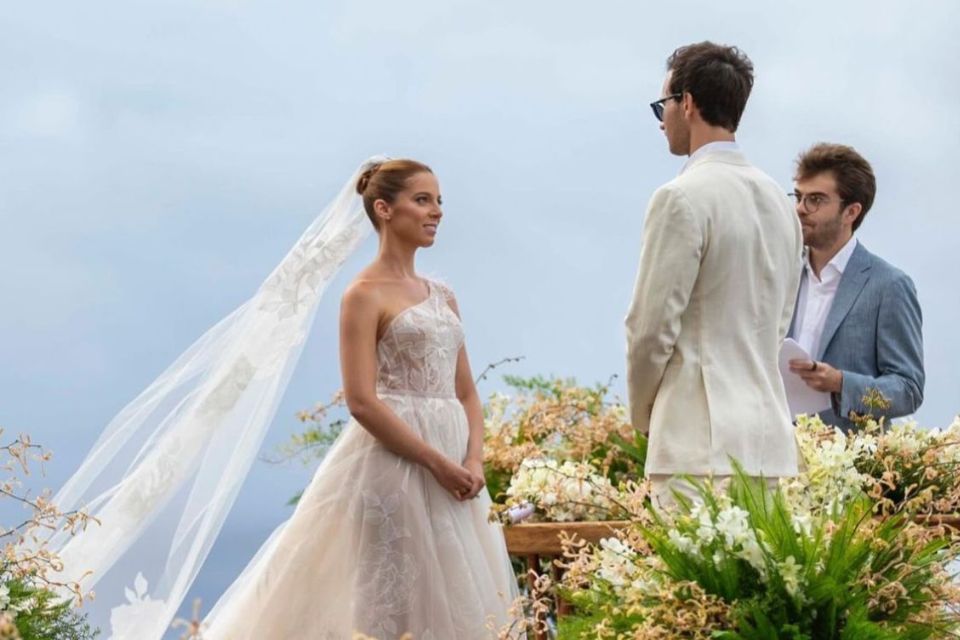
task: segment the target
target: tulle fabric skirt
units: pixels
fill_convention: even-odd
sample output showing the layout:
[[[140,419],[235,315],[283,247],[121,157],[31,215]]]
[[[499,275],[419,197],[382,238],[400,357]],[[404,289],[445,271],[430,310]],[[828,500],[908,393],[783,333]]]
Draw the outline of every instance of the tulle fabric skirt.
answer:
[[[278,528],[209,614],[204,638],[211,640],[351,639],[356,631],[381,640],[393,640],[408,632],[416,640],[487,640],[508,622],[508,610],[518,592],[500,526],[487,521],[491,500],[486,489],[475,499],[460,503],[441,487],[428,471],[391,453],[356,422],[351,422],[325,457],[290,519]],[[469,429],[462,406],[457,399],[381,394],[381,398],[429,443],[458,463],[465,455]]]

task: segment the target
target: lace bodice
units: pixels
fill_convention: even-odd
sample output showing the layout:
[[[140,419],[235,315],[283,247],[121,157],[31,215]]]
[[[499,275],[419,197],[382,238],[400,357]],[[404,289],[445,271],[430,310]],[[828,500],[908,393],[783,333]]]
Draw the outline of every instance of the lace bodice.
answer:
[[[455,398],[455,376],[458,353],[463,343],[464,335],[459,319],[449,306],[448,301],[452,294],[445,286],[435,282],[427,281],[429,293],[425,300],[405,309],[391,320],[378,344],[378,392],[384,394],[395,394],[450,398]]]

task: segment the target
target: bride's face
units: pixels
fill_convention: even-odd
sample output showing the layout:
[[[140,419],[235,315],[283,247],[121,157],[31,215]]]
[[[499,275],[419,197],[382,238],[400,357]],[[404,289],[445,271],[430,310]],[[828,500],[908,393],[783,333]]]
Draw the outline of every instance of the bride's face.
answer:
[[[384,206],[378,208],[382,230],[402,241],[420,247],[429,247],[434,243],[440,221],[443,215],[441,207],[442,203],[438,181],[432,173],[422,172],[412,176],[407,180],[406,189],[398,194],[393,203],[389,205],[382,201],[377,201]]]

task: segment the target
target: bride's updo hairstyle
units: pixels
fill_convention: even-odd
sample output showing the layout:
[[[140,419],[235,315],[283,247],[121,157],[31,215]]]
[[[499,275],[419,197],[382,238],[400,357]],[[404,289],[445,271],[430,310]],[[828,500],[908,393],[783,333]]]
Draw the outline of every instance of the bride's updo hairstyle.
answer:
[[[362,173],[358,180],[356,190],[362,197],[365,210],[375,229],[380,230],[380,222],[374,210],[374,203],[381,199],[390,204],[394,202],[398,194],[406,189],[407,180],[416,174],[424,172],[433,173],[429,166],[411,159],[392,159],[381,163],[372,165]]]

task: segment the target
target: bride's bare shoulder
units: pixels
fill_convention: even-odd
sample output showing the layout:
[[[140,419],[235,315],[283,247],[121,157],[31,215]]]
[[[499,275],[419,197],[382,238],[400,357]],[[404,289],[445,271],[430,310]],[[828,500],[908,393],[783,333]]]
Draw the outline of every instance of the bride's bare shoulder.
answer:
[[[379,309],[383,301],[383,288],[379,282],[361,277],[357,277],[345,289],[342,299],[342,307],[346,309]]]

